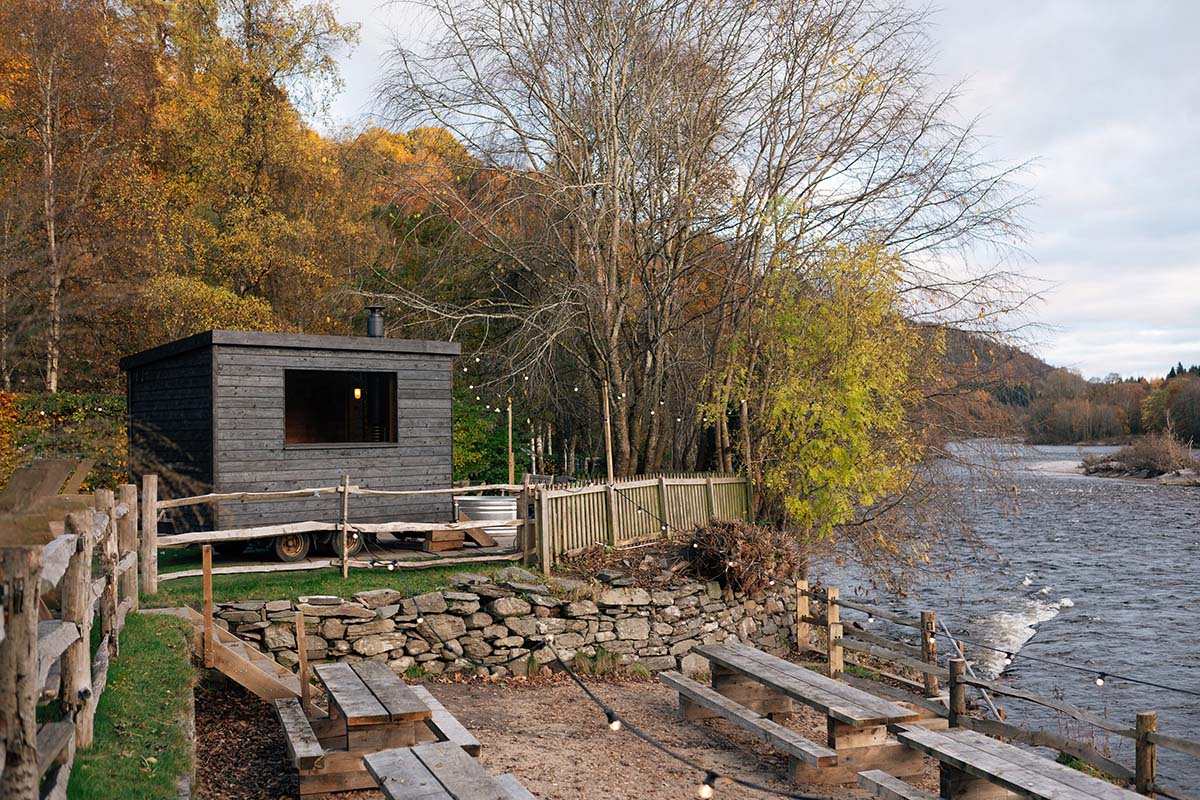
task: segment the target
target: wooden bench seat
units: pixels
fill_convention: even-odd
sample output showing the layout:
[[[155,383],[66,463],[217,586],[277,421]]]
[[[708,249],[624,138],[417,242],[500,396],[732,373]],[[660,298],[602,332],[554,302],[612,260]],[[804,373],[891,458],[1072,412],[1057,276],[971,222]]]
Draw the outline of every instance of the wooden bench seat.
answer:
[[[382,751],[364,756],[366,768],[387,800],[528,800],[533,797],[511,775],[502,780],[491,775],[459,746],[451,742],[439,742]]]
[[[864,788],[872,791],[874,795],[882,800],[940,800],[938,796],[912,786],[904,781],[880,770],[871,770],[859,773],[859,784]]]
[[[811,742],[799,734],[727,698],[710,688],[689,679],[676,672],[668,671],[659,673],[659,680],[669,687],[679,692],[681,712],[686,719],[699,719],[708,716],[719,716],[750,732],[790,757],[818,767],[834,766],[837,762],[837,752],[831,748]],[[698,708],[711,713],[696,712]]]
[[[304,712],[298,699],[294,698],[285,698],[274,701],[276,714],[284,730],[288,755],[297,769],[302,770],[316,769],[323,765],[325,758],[325,751]]]
[[[426,724],[435,740],[452,742],[458,745],[468,754],[476,757],[480,754],[481,746],[477,738],[472,734],[423,686],[414,685],[409,687],[412,691],[428,708],[433,714]]]
[[[1031,752],[963,728],[936,731],[913,725],[900,725],[896,736],[906,745],[935,758],[941,763],[942,796],[977,800],[1017,796],[1047,800],[1133,800],[1142,796]]]

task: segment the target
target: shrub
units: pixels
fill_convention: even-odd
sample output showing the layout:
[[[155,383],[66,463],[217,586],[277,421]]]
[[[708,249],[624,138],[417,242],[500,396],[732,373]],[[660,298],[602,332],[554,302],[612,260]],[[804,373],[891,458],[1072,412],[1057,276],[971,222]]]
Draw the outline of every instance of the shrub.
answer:
[[[1195,469],[1200,466],[1187,446],[1182,443],[1170,432],[1148,434],[1124,446],[1115,453],[1085,458],[1084,466],[1090,469],[1117,469],[1133,472],[1147,472],[1152,477],[1184,469]]]
[[[799,540],[795,533],[738,521],[722,521],[713,519],[708,525],[696,529],[687,551],[696,574],[704,579],[721,581],[726,584],[751,593],[763,590],[776,578],[790,578],[795,575],[802,560],[802,556]]]

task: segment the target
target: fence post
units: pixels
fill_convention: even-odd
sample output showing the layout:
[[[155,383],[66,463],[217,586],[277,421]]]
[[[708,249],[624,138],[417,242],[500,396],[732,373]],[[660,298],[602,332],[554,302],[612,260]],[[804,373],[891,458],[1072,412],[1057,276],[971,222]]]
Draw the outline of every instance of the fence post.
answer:
[[[137,611],[139,607],[137,518],[138,514],[137,487],[133,484],[122,484],[118,489],[117,502],[126,508],[126,512],[118,521],[118,560],[124,559],[127,554],[132,554],[134,559],[133,564],[120,578],[121,600],[131,600],[130,611]]]
[[[921,611],[922,637],[922,660],[933,667],[937,667],[936,616],[936,611]],[[926,673],[923,676],[926,695],[930,697],[936,697],[939,693],[938,680],[936,674]]]
[[[746,510],[746,518],[749,523],[754,524],[756,520],[753,486],[751,477],[748,472],[745,478]]]
[[[612,483],[605,484],[605,509],[606,531],[606,538],[608,546],[614,548],[617,546],[616,505],[616,492]]]
[[[105,583],[100,602],[101,637],[108,637],[109,652],[115,655],[119,650],[119,632],[116,628],[118,546],[115,519],[115,498],[112,490],[96,489],[94,497],[95,509],[104,516],[103,528],[100,541],[99,569]]]
[[[546,506],[545,488],[539,486],[537,490],[538,504],[538,511],[533,529],[537,540],[536,545],[538,549],[538,559],[543,573],[549,576],[553,563],[552,551],[550,538],[551,534],[549,513]],[[529,489],[522,491],[522,497],[527,498]],[[526,499],[525,507],[527,510],[528,506]],[[561,516],[557,519],[561,521]]]
[[[2,743],[7,755],[0,759],[0,796],[12,800],[34,800],[38,797],[39,779],[36,708],[41,687],[37,685],[39,588],[41,568],[41,547],[0,547],[0,576],[3,580],[3,611],[7,612],[6,636],[0,643],[0,732],[6,741]]]
[[[204,624],[203,641],[203,656],[206,669],[211,669],[215,666],[213,604],[212,575],[212,545],[206,544],[202,546],[202,587]]]
[[[152,595],[156,593],[158,580],[157,549],[158,526],[157,517],[158,489],[158,476],[154,474],[145,474],[142,478],[141,517],[142,530],[141,534],[139,564],[141,587],[142,593]]]
[[[295,637],[298,659],[298,676],[300,681],[301,705],[306,713],[312,713],[311,700],[311,689],[308,676],[308,662],[306,640],[306,627],[304,611],[296,611],[294,620],[295,630]]]
[[[508,482],[511,486],[515,481],[515,458],[513,446],[513,430],[512,397],[507,398],[507,468]]]
[[[963,681],[966,663],[964,659],[956,658],[948,661],[949,671],[949,696],[948,719],[950,727],[959,727],[958,716],[967,716],[966,699],[966,687]]]
[[[706,491],[707,513],[708,520],[711,520],[716,514],[716,508],[715,491],[713,481],[711,475],[706,477],[705,481]]]
[[[81,750],[90,747],[93,740],[92,714],[81,711],[90,703],[93,707],[97,699],[92,697],[90,654],[90,641],[93,615],[91,589],[93,547],[90,523],[85,512],[74,512],[66,516],[66,530],[77,537],[75,550],[62,579],[61,601],[62,619],[78,626],[81,638],[67,647],[62,658],[60,703],[65,715],[74,714],[76,747]]]
[[[348,474],[342,475],[341,490],[341,568],[343,580],[348,578],[349,564],[349,530],[348,513],[350,478]]]
[[[1148,794],[1155,791],[1156,771],[1156,744],[1149,739],[1150,734],[1157,733],[1158,712],[1150,711],[1137,713],[1136,720],[1136,751],[1135,788],[1139,793]]]
[[[609,382],[605,379],[602,383],[602,397],[603,419],[606,460],[606,469],[607,483],[612,484],[614,480],[614,466],[612,462],[613,457],[609,391]]]
[[[831,587],[827,589],[826,610],[826,622],[828,645],[828,673],[830,678],[836,678],[838,674],[844,671],[844,653],[841,645],[842,633],[842,625],[840,621],[840,608],[836,602],[840,596],[840,589]]]
[[[796,585],[796,649],[798,653],[806,653],[810,648],[810,625],[808,620],[810,613],[810,606],[808,592],[809,588],[807,580],[797,580]]]
[[[657,494],[658,508],[661,525],[661,532],[664,536],[668,534],[670,528],[667,495],[666,479],[664,475],[659,475],[657,481]]]

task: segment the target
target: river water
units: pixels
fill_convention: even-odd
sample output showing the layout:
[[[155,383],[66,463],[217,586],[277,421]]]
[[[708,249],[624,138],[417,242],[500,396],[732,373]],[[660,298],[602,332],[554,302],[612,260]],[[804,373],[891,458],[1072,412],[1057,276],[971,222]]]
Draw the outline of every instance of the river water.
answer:
[[[1071,703],[1133,727],[1136,711],[1158,710],[1160,732],[1200,740],[1200,697],[1130,683],[1110,677],[1097,687],[1098,674],[1125,675],[1200,693],[1200,487],[1171,487],[1144,481],[1089,477],[1055,470],[1066,462],[1078,462],[1082,454],[1104,452],[1104,448],[993,446],[1007,499],[1001,499],[993,485],[985,487],[965,478],[962,485],[976,531],[985,546],[967,555],[967,567],[947,579],[936,561],[905,598],[889,597],[871,589],[865,576],[852,567],[814,563],[812,575],[840,587],[844,598],[863,593],[885,607],[911,614],[923,609],[935,609],[954,634],[1016,654],[1010,665],[1004,653],[967,648],[977,671]],[[1011,723],[1091,738],[1093,731],[1073,722],[1068,729],[1053,711],[1015,699],[999,700]],[[1159,778],[1178,789],[1200,789],[1200,760],[1159,749]],[[1132,768],[1132,741],[1097,734],[1094,744]],[[1034,661],[1030,656],[1078,665],[1093,671],[1085,673]],[[863,621],[860,615],[846,609],[843,621]],[[939,638],[939,651],[946,653],[950,643]],[[886,627],[876,620],[867,627]]]

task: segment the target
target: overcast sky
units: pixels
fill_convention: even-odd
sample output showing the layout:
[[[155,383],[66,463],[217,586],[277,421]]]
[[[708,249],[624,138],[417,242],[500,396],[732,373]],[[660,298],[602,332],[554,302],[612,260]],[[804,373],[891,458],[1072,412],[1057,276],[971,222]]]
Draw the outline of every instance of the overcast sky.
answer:
[[[1085,375],[1162,375],[1174,362],[1200,363],[1200,49],[1194,42],[1200,23],[1200,3],[1192,0],[1120,2],[1113,0],[951,0],[935,11],[933,35],[941,50],[935,68],[944,81],[968,80],[957,108],[967,116],[981,116],[989,150],[996,159],[1017,162],[1035,158],[1039,162],[1026,179],[1038,202],[1028,213],[1030,240],[1018,268],[1046,283],[1045,299],[1030,315],[1048,327],[1035,334],[1035,351],[1051,363],[1080,370]],[[363,124],[371,109],[373,90],[393,34],[415,36],[412,8],[370,0],[337,0],[342,20],[362,23],[361,44],[341,63],[346,86],[332,108],[332,126]]]

